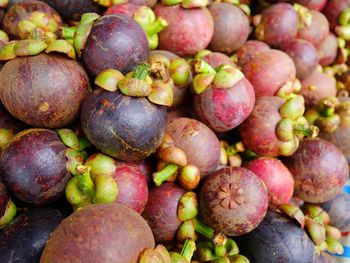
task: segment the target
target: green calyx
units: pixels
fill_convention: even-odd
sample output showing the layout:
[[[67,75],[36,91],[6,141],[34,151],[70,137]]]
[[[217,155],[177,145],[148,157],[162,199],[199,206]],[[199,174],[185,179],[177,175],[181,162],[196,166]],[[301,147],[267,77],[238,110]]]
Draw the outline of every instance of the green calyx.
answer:
[[[118,193],[118,185],[112,177],[103,175],[95,176],[94,181],[92,179],[90,173],[90,167],[83,165],[77,165],[75,175],[67,184],[66,189],[66,196],[69,203],[72,204],[75,209],[81,208],[88,205],[96,203],[110,203],[114,202],[117,197]]]
[[[295,220],[300,224],[301,228],[304,228],[305,224],[305,216],[301,209],[298,207],[294,205],[290,204],[285,204],[280,206],[279,205],[278,209],[287,215],[291,218]]]
[[[93,155],[92,155],[86,160],[85,165],[90,167],[90,169],[91,175],[93,179],[97,176],[106,176],[113,177],[115,174],[116,168],[117,168],[115,160],[111,157],[104,154],[98,153]]]
[[[299,17],[299,28],[304,28],[302,27],[310,26],[312,22],[312,15],[309,9],[303,6],[298,4],[294,4],[293,6]]]
[[[340,25],[336,26],[335,31],[338,37],[342,38],[344,40],[350,40],[350,6],[342,11],[338,18],[338,22],[339,24]]]
[[[160,17],[156,17],[152,9],[146,6],[140,6],[133,15],[133,19],[143,28],[148,38],[150,48],[155,50],[158,46],[158,35],[156,35],[162,31],[162,30],[168,26],[168,25],[167,21]]]
[[[192,83],[193,89],[196,94],[200,94],[210,87],[218,89],[227,89],[232,88],[239,82],[245,78],[242,72],[236,68],[230,65],[221,65],[215,69],[208,64],[208,63],[201,59],[197,59],[192,62],[194,70],[196,74],[194,78]]]
[[[182,222],[177,231],[176,236],[177,241],[182,242],[183,242],[187,239],[197,240],[197,235],[195,231],[195,223],[193,219],[191,219],[183,222]]]
[[[127,0],[94,0],[94,2],[102,6],[107,7],[111,7],[109,6],[120,4],[127,3]]]
[[[150,249],[146,249],[142,252],[141,252],[138,263],[171,263],[171,259],[170,255],[168,251],[163,245],[159,244],[154,249],[148,248]]]
[[[321,100],[316,107],[309,110],[304,114],[309,123],[317,126],[320,130],[324,132],[331,133],[335,131],[339,127],[350,127],[350,102],[345,101],[341,102],[335,97],[328,97]]]
[[[2,149],[6,147],[11,141],[13,139],[14,135],[10,130],[6,129],[4,129],[0,128],[0,148]]]
[[[176,5],[180,4],[182,8],[189,9],[196,8],[205,7],[209,5],[209,1],[207,0],[163,0],[160,2],[164,5],[169,5],[167,6]]]
[[[196,245],[195,241],[191,240],[192,239],[187,239],[184,244],[182,248],[181,253],[174,252],[170,252],[171,262],[172,263],[190,263],[196,249]]]
[[[12,221],[12,219],[16,216],[17,210],[16,206],[12,200],[10,199],[6,207],[5,213],[4,214],[0,219],[0,229]]]
[[[180,198],[178,206],[177,214],[178,218],[181,222],[184,221],[188,220],[193,219],[198,215],[198,204],[197,195],[193,192],[187,192]]]

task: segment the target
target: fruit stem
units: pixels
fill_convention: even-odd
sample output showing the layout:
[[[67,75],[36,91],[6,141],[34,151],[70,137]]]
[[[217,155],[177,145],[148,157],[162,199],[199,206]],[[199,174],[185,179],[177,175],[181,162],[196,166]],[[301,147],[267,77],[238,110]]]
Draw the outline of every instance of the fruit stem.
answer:
[[[196,245],[194,241],[190,239],[187,239],[184,244],[182,249],[181,254],[188,262],[190,262],[193,256],[194,252],[196,249]]]
[[[195,218],[194,220],[195,224],[195,231],[200,234],[207,238],[207,239],[212,240],[214,238],[215,232],[213,229],[206,225],[202,223],[202,222]]]
[[[150,71],[150,66],[146,63],[141,63],[143,64],[138,65],[133,74],[132,78],[136,79],[145,80],[148,75]]]
[[[77,165],[76,168],[76,177],[78,180],[80,188],[82,192],[83,193],[88,195],[92,198],[93,198],[95,190],[95,187],[90,175],[90,169],[92,169],[88,166],[82,165]]]
[[[178,169],[178,165],[173,164],[169,164],[166,166],[160,171],[156,173],[153,174],[153,180],[156,185],[156,186],[160,186],[168,179],[174,174],[176,173]]]

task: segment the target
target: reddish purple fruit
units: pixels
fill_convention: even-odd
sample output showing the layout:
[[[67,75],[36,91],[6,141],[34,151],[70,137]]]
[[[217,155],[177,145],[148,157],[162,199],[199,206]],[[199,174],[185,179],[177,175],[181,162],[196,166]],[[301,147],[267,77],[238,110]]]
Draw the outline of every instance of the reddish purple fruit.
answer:
[[[300,80],[304,79],[311,75],[315,70],[318,64],[319,59],[317,51],[313,44],[307,41],[301,39],[297,39],[297,40],[287,43],[281,47],[292,59],[295,65],[296,69],[296,77]]]
[[[148,41],[145,33],[141,26],[131,18],[125,15],[108,15],[102,17],[95,22],[85,45],[83,53],[83,60],[85,67],[90,74],[94,77],[102,71],[106,69],[116,69],[124,73],[127,73],[135,69],[138,64],[147,60],[149,53]]]
[[[194,105],[194,111],[198,118],[216,132],[226,132],[238,126],[249,116],[253,109],[255,101],[254,89],[248,80],[245,78],[229,89],[218,89],[210,87],[200,94],[194,96],[193,107]]]
[[[222,53],[218,52],[213,52],[201,57],[201,58],[211,66],[214,68],[215,68],[221,65],[230,65],[234,66],[234,64],[230,57]]]
[[[327,0],[296,0],[295,2],[311,10],[320,11],[322,11],[325,7],[327,3]]]
[[[334,34],[330,32],[326,38],[317,46],[319,57],[319,61],[320,65],[325,66],[331,65],[335,60],[337,56],[338,47],[338,43],[337,39]]]
[[[309,77],[305,79],[301,82],[302,86],[300,93],[304,97],[306,105],[311,107],[315,105],[322,99],[328,97],[332,97],[336,96],[337,91],[336,86],[336,82],[335,78],[324,73],[315,70]]]
[[[77,117],[83,100],[88,92],[89,84],[89,80],[87,75],[83,68],[75,61],[61,56],[53,55],[48,55],[43,53],[36,56],[24,57],[19,57],[6,63],[0,73],[0,97],[2,102],[6,108],[11,114],[29,125],[36,127],[53,128],[63,127],[74,121]]]
[[[338,24],[338,20],[339,16],[344,9],[348,8],[350,4],[350,0],[329,0],[324,10],[324,13],[328,20],[331,29],[334,30],[334,29]]]
[[[246,42],[248,37],[250,33],[250,27],[248,18],[242,10],[238,7],[230,3],[218,2],[213,2],[208,8],[214,20],[214,33],[209,46],[210,50],[224,53],[229,54],[233,52],[242,46]]]
[[[244,166],[250,170],[262,179],[267,187],[269,199],[269,207],[274,209],[283,204],[289,203],[289,202],[293,195],[294,187],[294,181],[292,176],[290,172],[286,167],[280,160],[274,158],[260,157],[249,162]]]
[[[312,19],[310,25],[305,25],[301,28],[298,31],[297,37],[308,41],[314,45],[317,46],[326,38],[329,33],[329,24],[327,18],[320,12],[311,10],[310,12],[312,16]]]
[[[159,49],[162,49],[170,51],[180,56],[190,56],[194,55],[201,50],[207,47],[212,38],[214,30],[214,23],[211,15],[207,8],[201,8],[185,9],[178,5],[170,6],[160,5],[156,5],[154,12],[156,15],[161,17],[168,22],[168,26],[163,31],[159,33]]]
[[[188,118],[176,118],[169,122],[167,130],[168,133],[175,142],[175,146],[180,148],[185,152],[187,157],[188,163],[194,165],[198,167],[201,173],[202,178],[210,173],[215,170],[219,163],[220,151],[220,146],[219,141],[213,131],[209,129],[206,125],[196,120]]]
[[[19,199],[27,203],[39,205],[51,202],[61,197],[64,193],[65,186],[71,175],[66,168],[67,159],[65,154],[67,149],[55,131],[40,129],[30,129],[21,132],[16,135],[13,141],[3,150],[0,163],[1,163],[2,178],[4,183],[13,194]]]
[[[0,128],[3,129],[7,129],[11,131],[12,133],[16,133],[24,129],[25,128],[25,124],[21,122],[17,119],[12,116],[0,102]]]
[[[256,20],[260,20],[256,26],[255,31],[255,35],[258,40],[263,41],[273,47],[278,47],[283,44],[291,41],[295,39],[298,31],[298,15],[292,5],[287,3],[278,3],[271,6],[264,10],[261,15],[261,19],[259,18]]]
[[[168,242],[172,241],[181,222],[178,218],[178,205],[180,198],[187,192],[182,188],[173,183],[163,183],[160,187],[156,187],[150,190],[149,197],[146,207],[142,215],[146,220],[152,230],[154,236],[156,241],[161,243]]]
[[[242,47],[237,50],[235,54],[237,58],[237,62],[239,66],[243,66],[246,63],[250,61],[253,57],[259,53],[270,49],[270,48],[265,42],[254,40],[248,40]]]
[[[140,7],[139,5],[127,2],[128,3],[117,4],[112,6],[108,8],[104,14],[104,15],[108,15],[121,14],[126,15],[130,17],[132,17],[137,9],[141,8]]]
[[[219,170],[208,176],[204,182],[200,196],[200,202],[201,214],[205,222],[217,231],[232,236],[239,236],[250,232],[259,225],[265,216],[268,206],[268,197],[266,188],[262,180],[252,172],[244,168],[230,168],[226,167]]]
[[[248,80],[250,81],[254,88],[256,97],[263,96],[273,96],[284,85],[294,81],[296,76],[296,71],[295,66],[293,61],[287,54],[283,52],[278,50],[272,49],[257,54],[249,61],[242,66],[242,71]]]
[[[328,141],[320,139],[304,139],[301,143],[297,151],[291,156],[285,159],[284,162],[292,174],[295,182],[295,195],[307,202],[314,203],[326,202],[333,198],[339,193],[340,193],[348,177],[348,164],[345,158],[338,148]]]

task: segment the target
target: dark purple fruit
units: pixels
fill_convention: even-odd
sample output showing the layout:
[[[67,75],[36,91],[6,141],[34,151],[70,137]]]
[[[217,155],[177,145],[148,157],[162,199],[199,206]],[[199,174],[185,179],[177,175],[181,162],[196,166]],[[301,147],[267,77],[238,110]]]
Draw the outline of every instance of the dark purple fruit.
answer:
[[[230,54],[242,46],[246,42],[248,37],[250,33],[250,27],[248,18],[242,10],[238,7],[230,3],[218,2],[213,2],[208,8],[214,20],[214,33],[209,46],[210,50],[225,53]]]
[[[95,22],[85,45],[82,58],[86,69],[94,78],[102,71],[106,69],[115,69],[125,73],[127,73],[135,69],[138,64],[147,60],[149,53],[148,41],[145,33],[139,24],[130,17],[123,15],[108,15],[102,17]]]
[[[10,225],[9,225],[0,232],[0,262],[13,262],[28,263],[39,262],[41,254],[51,233],[60,223],[64,219],[64,215],[58,210],[51,208],[37,208],[24,213],[13,220]]]
[[[104,153],[121,160],[130,161],[136,161],[144,158],[155,152],[162,141],[166,131],[167,115],[165,107],[156,105],[150,102],[147,98],[129,97],[124,95],[118,91],[114,92],[105,91],[101,89],[96,89],[84,101],[81,111],[81,122],[84,132],[89,140],[100,150]]]
[[[82,101],[88,92],[89,84],[89,80],[85,71],[77,62],[61,56],[43,54],[27,57],[19,57],[6,63],[0,73],[0,97],[2,102],[8,111],[14,116],[31,126],[46,128],[56,128],[65,126],[71,123],[77,118]]]
[[[75,21],[79,21],[82,14],[90,12],[100,13],[98,12],[101,10],[100,6],[96,4],[93,0],[42,0],[51,6],[58,12],[59,12],[62,17],[64,20],[71,21],[71,20]]]
[[[12,116],[0,102],[0,128],[3,129],[7,129],[11,131],[12,133],[16,133],[24,129],[25,128],[25,124],[21,122]]]
[[[240,252],[249,258],[250,262],[255,263],[310,263],[315,262],[316,256],[315,246],[313,242],[302,228],[289,218],[281,214],[269,211],[259,227],[252,232],[242,237],[240,245]]]
[[[226,167],[219,170],[208,176],[204,182],[200,196],[200,205],[202,218],[208,225],[217,231],[232,236],[239,236],[248,233],[258,226],[265,216],[268,206],[268,196],[266,187],[263,182],[259,177],[249,170],[244,168],[230,168]]]
[[[305,201],[312,203],[317,203],[329,201],[341,192],[342,188],[346,182],[349,173],[348,164],[344,156],[336,146],[326,140],[318,139],[304,139],[301,143],[298,149],[292,156],[285,158],[284,163],[293,175],[295,183],[295,189],[294,194]]]
[[[73,262],[96,263],[108,262],[119,263],[137,263],[140,253],[145,249],[154,248],[154,239],[150,228],[142,217],[135,211],[125,206],[116,203],[112,204],[97,204],[86,207],[74,213],[62,222],[51,235],[43,252],[40,263],[62,263]]]
[[[154,236],[156,241],[161,243],[173,241],[177,230],[181,223],[181,222],[178,218],[177,210],[178,212],[178,205],[180,198],[187,192],[182,188],[173,183],[164,183],[159,187],[155,187],[150,190],[149,195],[148,202],[144,211],[142,215],[146,220],[152,230]]]
[[[39,205],[49,203],[61,197],[64,193],[65,186],[71,175],[66,168],[66,147],[62,142],[56,132],[50,130],[40,129],[30,129],[18,133],[8,146],[3,150],[0,162],[1,166],[2,180],[9,190],[19,199],[27,203]]]

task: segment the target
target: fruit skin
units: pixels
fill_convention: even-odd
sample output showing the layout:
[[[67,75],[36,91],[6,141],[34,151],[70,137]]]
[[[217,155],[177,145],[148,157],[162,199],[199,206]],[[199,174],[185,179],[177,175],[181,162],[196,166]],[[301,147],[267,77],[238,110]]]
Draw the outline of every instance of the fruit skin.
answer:
[[[295,65],[296,69],[296,77],[300,80],[304,79],[311,75],[315,70],[318,64],[319,60],[317,51],[315,47],[309,42],[305,40],[298,39],[288,43],[282,46],[282,48],[292,59]]]
[[[237,62],[239,66],[242,66],[249,61],[256,55],[259,53],[270,49],[270,47],[264,42],[256,40],[248,40],[243,46],[236,51],[237,60],[239,60]]]
[[[301,143],[297,151],[293,155],[286,158],[283,161],[294,177],[295,184],[294,195],[306,201],[312,203],[319,203],[329,201],[339,193],[346,182],[349,173],[348,164],[345,158],[338,148],[328,141],[316,138],[318,139],[304,139]]]
[[[324,10],[323,11],[324,15],[326,16],[329,23],[331,29],[334,30],[334,29],[338,24],[338,18],[341,12],[350,5],[350,0],[329,0]]]
[[[248,162],[244,167],[250,170],[260,178],[265,184],[267,188],[269,197],[269,207],[273,209],[283,204],[289,203],[289,202],[293,195],[294,187],[294,180],[291,173],[287,168],[280,160],[274,158],[260,157]]]
[[[145,5],[150,7],[154,7],[157,2],[157,0],[129,0],[128,2],[141,6]]]
[[[159,44],[158,48],[170,51],[182,57],[194,55],[201,50],[207,47],[211,40],[214,32],[214,23],[211,15],[207,8],[203,8],[185,9],[178,5],[170,6],[166,6],[159,4],[155,6],[154,11],[156,15],[161,17],[168,22],[168,26],[158,34],[159,38]]]
[[[36,56],[26,57],[19,57],[7,62],[0,72],[0,97],[2,102],[8,111],[15,117],[31,126],[45,128],[56,128],[65,126],[71,123],[77,118],[82,101],[88,92],[89,84],[89,80],[87,75],[83,68],[76,62],[65,57],[54,55],[48,55],[43,53]]]
[[[300,29],[298,31],[297,37],[308,41],[314,45],[316,46],[320,44],[327,36],[329,32],[329,24],[327,19],[322,13],[317,11],[311,10],[310,12],[312,16],[312,20],[311,24]]]
[[[97,263],[108,262],[123,263],[128,262],[133,263],[137,263],[139,255],[144,249],[151,248],[155,245],[151,230],[143,218],[135,211],[122,205],[114,203],[115,204],[97,204],[86,207],[72,214],[59,225],[51,235],[40,259],[40,263],[53,263],[76,262]]]
[[[19,39],[21,38],[19,33],[18,24],[19,21],[26,19],[34,12],[41,12],[47,14],[50,18],[54,19],[58,26],[64,26],[60,16],[57,11],[47,4],[42,1],[31,0],[29,1],[22,1],[18,3],[13,4],[7,11],[4,16],[2,20],[2,29],[13,39]]]
[[[96,4],[95,4],[93,0],[73,0],[75,1],[69,0],[42,0],[51,6],[58,12],[59,12],[62,17],[65,20],[70,20],[79,21],[81,17],[82,14],[90,12],[100,13],[100,9],[102,9]]]
[[[218,52],[213,52],[206,55],[201,58],[211,66],[214,68],[224,64],[226,65],[230,65],[234,66],[234,64],[232,60],[226,55],[222,53]]]
[[[245,78],[229,89],[218,89],[210,87],[200,94],[194,96],[193,104],[194,106],[194,111],[198,118],[216,132],[226,132],[240,125],[249,115],[252,111],[255,103],[254,89],[248,80]]]
[[[14,194],[19,199],[25,202],[32,204],[40,205],[49,203],[61,197],[64,193],[65,186],[71,176],[66,167],[66,158],[65,153],[67,148],[62,142],[56,132],[50,130],[40,129],[29,129],[18,133],[8,146],[3,150],[0,161],[1,167],[1,177],[8,190]]]
[[[322,11],[325,7],[327,3],[327,0],[298,0],[294,2],[304,6],[305,7],[311,10],[320,11]]]
[[[106,69],[115,69],[120,71],[125,74],[135,69],[138,64],[147,60],[150,50],[149,51],[148,41],[145,33],[138,23],[131,18],[125,15],[107,15],[98,19],[94,24],[86,43],[82,57],[84,65],[87,70],[92,77],[96,77],[100,72]]]
[[[320,256],[317,257],[316,263],[336,263],[335,258],[335,257],[330,254],[329,254],[326,252],[321,252]]]
[[[294,80],[296,76],[296,71],[294,63],[292,59],[285,53],[279,50],[271,49],[257,54],[249,61],[242,66],[242,71],[248,80],[250,81],[254,88],[256,97],[263,96],[272,96],[286,83]]]
[[[115,175],[113,177],[117,183],[119,192],[116,201],[117,203],[125,205],[133,209],[139,213],[143,211],[147,203],[148,195],[148,190],[146,178],[145,176],[135,164],[122,162],[117,162],[116,165]]]
[[[246,42],[248,37],[250,33],[250,29],[249,22],[248,18],[242,10],[236,6],[230,3],[217,2],[213,2],[208,8],[214,20],[214,33],[209,46],[209,50],[230,54],[242,46]]]
[[[155,187],[150,190],[149,194],[149,198],[145,209],[142,214],[152,230],[156,242],[164,243],[172,241],[175,238],[176,232],[181,223],[177,215],[178,203],[180,199],[187,191],[173,183],[166,182],[159,187]]]
[[[19,262],[24,263],[39,262],[42,251],[46,243],[50,236],[50,234],[59,224],[64,219],[64,215],[59,210],[48,207],[36,208],[20,215],[1,231],[0,236],[0,262]]]
[[[16,133],[24,129],[25,128],[25,124],[21,122],[12,116],[0,102],[0,128],[9,130],[13,133]]]
[[[242,168],[227,167],[216,171],[207,177],[201,189],[200,198],[200,205],[202,218],[208,225],[218,231],[230,236],[239,236],[248,233],[258,226],[265,216],[268,206],[268,197],[266,188],[262,180],[248,169]]]
[[[335,78],[323,73],[316,70],[309,77],[305,79],[301,82],[302,86],[300,93],[304,97],[305,101],[305,105],[310,107],[314,106],[322,99],[328,97],[332,97],[336,96],[337,91]],[[314,86],[317,89],[313,89]]]
[[[185,152],[187,157],[188,163],[197,166],[199,169],[201,174],[201,178],[203,178],[207,175],[215,170],[219,163],[220,149],[220,145],[218,139],[214,133],[204,124],[196,120],[188,118],[176,118],[171,121],[168,124],[167,132],[175,142],[175,146],[180,148]]]
[[[262,12],[262,19],[260,24],[256,28],[255,35],[257,39],[265,42],[273,47],[278,47],[284,43],[287,43],[295,39],[297,34],[298,28],[298,15],[291,4],[285,3],[278,3],[269,7]]]
[[[338,44],[337,39],[334,34],[330,32],[328,35],[317,47],[319,55],[319,61],[320,65],[325,66],[331,65],[335,60],[337,56],[338,48]]]
[[[350,195],[347,193],[339,193],[332,199],[326,202],[321,204],[321,206],[329,215],[331,219],[331,225],[336,227],[343,232],[345,232],[350,231]]]
[[[279,147],[283,141],[280,141],[275,132],[277,123],[281,120],[281,117],[278,110],[283,105],[284,101],[282,98],[274,96],[265,96],[257,98],[254,108],[252,112],[249,117],[245,120],[239,128],[240,134],[243,142],[245,146],[253,151],[259,155],[269,157],[277,157],[280,153]]]
[[[83,103],[81,111],[81,123],[83,130],[90,142],[104,153],[121,160],[128,161],[134,161],[142,159],[148,156],[156,150],[162,141],[166,131],[167,115],[165,107],[156,105],[150,102],[145,98],[129,97],[122,94],[118,91],[114,92],[105,91],[101,89],[96,89],[87,97]]]
[[[315,246],[304,230],[293,221],[282,214],[270,211],[268,211],[266,217],[258,227],[252,232],[242,237],[240,245],[240,252],[248,257],[251,262],[268,263],[291,262],[306,263],[315,262],[316,257]]]

